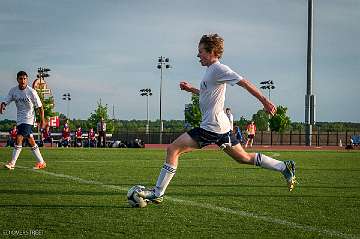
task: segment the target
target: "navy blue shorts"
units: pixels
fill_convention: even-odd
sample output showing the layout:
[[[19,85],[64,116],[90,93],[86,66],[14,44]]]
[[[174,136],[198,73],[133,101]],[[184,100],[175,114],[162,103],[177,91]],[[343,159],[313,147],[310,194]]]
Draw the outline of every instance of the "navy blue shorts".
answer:
[[[222,145],[227,144],[233,146],[234,146],[240,143],[239,142],[234,135],[233,135],[230,130],[228,133],[223,134],[219,134],[202,129],[203,128],[196,127],[187,132],[190,136],[193,139],[198,143],[200,148],[202,148],[208,145],[212,144],[216,144],[220,147],[222,147]]]
[[[19,124],[21,125],[17,125],[17,135],[22,135],[24,137],[28,137],[32,136],[33,130],[32,132],[32,127],[34,126],[27,124]]]

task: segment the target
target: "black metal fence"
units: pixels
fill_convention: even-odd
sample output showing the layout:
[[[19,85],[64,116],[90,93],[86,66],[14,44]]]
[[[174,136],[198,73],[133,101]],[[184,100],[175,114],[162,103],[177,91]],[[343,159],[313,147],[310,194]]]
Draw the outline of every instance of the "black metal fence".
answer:
[[[258,131],[254,139],[254,145],[305,145],[305,133],[300,131],[292,131],[284,133],[271,132],[267,131]],[[354,135],[360,135],[360,131],[331,132],[318,132],[314,131],[312,135],[312,146],[335,146],[340,144],[345,145],[350,144],[350,137]],[[119,140],[123,142],[131,142],[136,139],[140,139],[147,144],[159,144],[160,133],[152,131],[147,134],[143,131],[123,130],[124,131],[115,132],[112,136],[111,140]],[[167,144],[171,143],[179,136],[186,131],[175,131],[171,132],[163,132],[162,137],[162,143]],[[6,143],[8,136],[8,132],[0,132],[0,145]],[[245,138],[246,140],[246,135],[244,134]]]
[[[305,133],[300,131],[281,133],[265,131],[259,131],[255,136],[254,141],[254,145],[305,145]],[[312,145],[317,146],[335,146],[340,144],[340,140],[342,145],[346,145],[350,143],[350,137],[353,135],[360,135],[360,131],[332,132],[315,132],[311,135],[312,139]],[[123,131],[117,132],[113,134],[113,140],[119,140],[129,142],[133,141],[135,139],[139,139],[143,140],[147,144],[159,144],[160,132],[150,132],[147,134],[142,131],[128,131]],[[172,132],[162,132],[162,144],[168,144],[172,142],[185,131],[176,131]],[[244,134],[245,138],[246,140],[246,135]]]

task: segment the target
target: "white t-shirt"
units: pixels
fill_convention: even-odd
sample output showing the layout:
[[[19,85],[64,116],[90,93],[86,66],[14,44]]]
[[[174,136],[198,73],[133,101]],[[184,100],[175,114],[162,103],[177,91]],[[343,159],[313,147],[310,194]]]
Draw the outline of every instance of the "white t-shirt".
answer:
[[[200,125],[201,128],[218,134],[223,134],[229,132],[231,128],[229,120],[224,110],[225,95],[226,89],[226,83],[233,85],[244,78],[233,71],[227,66],[222,64],[218,61],[208,67],[203,78],[201,82],[199,100],[200,108],[202,115],[202,121]]]
[[[98,132],[105,131],[106,131],[106,124],[104,121],[101,125],[101,122],[98,122],[97,125],[97,130]]]
[[[6,105],[7,105],[14,100],[17,108],[17,125],[24,124],[22,123],[32,125],[34,124],[35,115],[35,112],[34,107],[37,108],[41,107],[42,105],[41,101],[36,91],[30,87],[28,86],[23,90],[19,89],[18,85],[15,87],[11,88],[5,101]]]
[[[230,124],[231,130],[233,130],[233,116],[230,112],[229,114],[226,113],[227,116],[229,120]]]

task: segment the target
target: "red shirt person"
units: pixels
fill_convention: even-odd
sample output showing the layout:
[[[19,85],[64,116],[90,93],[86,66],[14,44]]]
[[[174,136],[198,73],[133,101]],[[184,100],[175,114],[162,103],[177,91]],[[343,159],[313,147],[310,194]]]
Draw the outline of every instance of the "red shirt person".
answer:
[[[89,147],[95,147],[96,145],[96,136],[95,132],[93,128],[90,128],[89,132],[88,133],[88,139]]]
[[[46,143],[51,143],[51,147],[52,146],[53,140],[51,136],[51,133],[49,125],[47,125],[41,132],[42,139],[42,143],[48,142]]]
[[[9,138],[15,141],[16,139],[17,133],[17,129],[16,124],[9,132]]]
[[[78,127],[75,133],[76,142],[75,143],[75,147],[82,147],[82,133],[83,135],[82,130],[82,128],[80,127]]]
[[[94,131],[92,127],[88,133],[88,137],[91,141],[95,140],[95,138],[96,136]]]
[[[245,148],[247,147],[250,142],[250,147],[252,147],[256,131],[256,126],[253,120],[247,127],[248,138],[246,143]]]
[[[14,147],[16,141],[17,133],[17,128],[15,124],[14,126],[9,132],[9,137],[7,142],[7,146]]]
[[[76,138],[78,139],[82,139],[82,130],[80,126],[76,131],[75,134]]]
[[[71,139],[71,135],[70,130],[68,124],[65,124],[63,129],[62,132],[62,137],[61,142],[62,146],[67,147],[69,147]]]

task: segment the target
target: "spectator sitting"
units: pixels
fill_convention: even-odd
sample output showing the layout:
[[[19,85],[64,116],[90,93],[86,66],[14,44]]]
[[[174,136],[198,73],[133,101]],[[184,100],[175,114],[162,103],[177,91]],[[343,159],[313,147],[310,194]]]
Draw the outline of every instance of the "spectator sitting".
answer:
[[[93,128],[90,128],[89,132],[88,133],[88,143],[90,144],[89,147],[96,147],[96,136],[94,131]]]
[[[80,127],[79,126],[75,133],[75,145],[73,146],[78,147],[82,147],[82,128]]]
[[[41,144],[44,145],[44,143],[50,143],[52,148],[53,141],[53,137],[52,139],[50,128],[48,124],[45,128],[41,130]]]
[[[62,138],[59,144],[60,148],[61,146],[64,147],[69,147],[71,142],[71,138],[70,131],[68,124],[65,124],[63,129],[62,132]]]
[[[9,132],[9,138],[8,138],[6,147],[14,147],[15,142],[16,142],[17,131],[17,127],[15,124],[12,129]]]
[[[134,139],[136,140],[132,141],[129,143],[127,145],[128,148],[144,148],[144,144],[142,140],[140,139]]]

